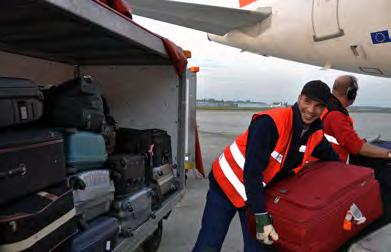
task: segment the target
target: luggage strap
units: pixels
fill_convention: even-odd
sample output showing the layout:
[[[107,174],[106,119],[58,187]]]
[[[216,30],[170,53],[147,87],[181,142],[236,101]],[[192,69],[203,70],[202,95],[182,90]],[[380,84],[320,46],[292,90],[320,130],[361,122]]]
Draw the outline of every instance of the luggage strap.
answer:
[[[346,213],[343,224],[343,229],[346,231],[351,231],[352,229],[352,221],[353,221],[358,225],[365,223],[367,219],[366,218],[362,213],[361,211],[355,203],[353,203],[350,208]]]
[[[64,215],[55,221],[45,227],[36,233],[24,240],[10,244],[0,245],[0,252],[6,252],[21,251],[25,250],[29,248],[39,241],[41,240],[48,235],[53,232],[58,228],[63,225],[71,219],[76,215],[76,211],[74,207],[73,209],[68,212]]]

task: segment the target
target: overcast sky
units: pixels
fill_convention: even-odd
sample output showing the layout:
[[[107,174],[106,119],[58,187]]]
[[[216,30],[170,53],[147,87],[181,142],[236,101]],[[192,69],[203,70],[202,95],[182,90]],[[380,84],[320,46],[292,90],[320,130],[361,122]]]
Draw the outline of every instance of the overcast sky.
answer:
[[[168,38],[184,49],[191,50],[193,56],[189,62],[189,66],[199,66],[201,70],[198,75],[197,99],[208,98],[238,100],[237,99],[268,102],[281,101],[293,103],[296,99],[304,83],[310,80],[319,79],[331,86],[335,78],[345,72],[334,70],[322,70],[318,67],[270,57],[265,57],[245,52],[243,53],[238,49],[207,41],[206,33],[161,22],[135,16],[134,20],[150,30]],[[384,78],[355,74],[358,78],[360,87],[359,94],[355,105],[366,105],[391,107],[391,78]],[[238,0],[186,0],[186,2],[202,3],[230,7],[238,7]]]

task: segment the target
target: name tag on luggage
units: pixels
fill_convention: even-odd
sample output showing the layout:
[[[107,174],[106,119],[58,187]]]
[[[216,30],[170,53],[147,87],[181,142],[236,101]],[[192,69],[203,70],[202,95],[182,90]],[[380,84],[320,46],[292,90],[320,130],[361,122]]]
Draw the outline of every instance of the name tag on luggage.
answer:
[[[26,105],[23,105],[19,104],[19,109],[20,119],[23,120],[27,120],[28,118],[28,114]]]

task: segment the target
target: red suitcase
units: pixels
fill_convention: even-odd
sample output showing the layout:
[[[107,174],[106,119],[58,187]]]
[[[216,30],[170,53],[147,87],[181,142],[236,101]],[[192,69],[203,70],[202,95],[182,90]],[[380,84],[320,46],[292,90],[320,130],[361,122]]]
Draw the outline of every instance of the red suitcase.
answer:
[[[355,166],[337,162],[316,162],[297,175],[287,178],[272,185],[266,191],[267,207],[272,217],[274,226],[279,236],[279,240],[274,245],[279,251],[298,252],[314,251],[319,252],[333,252],[376,219],[382,215],[382,204],[380,194],[379,184],[374,178],[374,174],[372,169]],[[352,217],[347,213],[354,203],[366,219],[364,223],[359,224],[354,218],[350,221],[344,219]],[[254,218],[252,220],[251,230],[255,233]]]

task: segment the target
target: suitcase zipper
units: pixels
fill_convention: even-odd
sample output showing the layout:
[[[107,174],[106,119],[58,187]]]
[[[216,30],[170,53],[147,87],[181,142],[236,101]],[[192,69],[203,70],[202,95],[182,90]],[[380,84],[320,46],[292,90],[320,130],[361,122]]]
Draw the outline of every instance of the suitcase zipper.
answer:
[[[0,149],[0,154],[4,153],[20,151],[21,150],[30,149],[34,148],[47,146],[59,143],[63,143],[63,140],[61,139],[57,139],[59,140],[54,140],[46,142],[40,143],[38,143],[26,145],[14,147]]]
[[[331,200],[319,207],[310,207],[304,206],[293,201],[287,200],[286,197],[280,196],[275,196],[274,199],[273,203],[275,203],[270,206],[274,206],[270,212],[279,213],[277,214],[282,215],[278,218],[282,218],[285,219],[289,221],[289,219],[283,217],[284,213],[284,211],[280,211],[280,208],[276,205],[280,204],[280,201],[285,199],[285,200],[287,203],[296,205],[302,207],[306,209],[321,209],[326,205],[330,203],[328,202],[332,202],[335,200]],[[356,191],[358,187],[359,188],[361,188],[363,186],[360,184],[358,184],[354,187],[350,187],[352,188],[348,191]],[[352,200],[357,197],[353,196],[348,196],[350,197],[346,197],[342,198],[345,199],[342,201],[348,200]],[[325,214],[321,214],[322,218],[320,219],[324,219],[326,215]],[[364,184],[369,186],[373,183],[368,183],[368,181]],[[312,220],[313,219],[309,219],[304,222],[311,222]],[[299,223],[303,223],[303,221],[301,221],[295,220]],[[340,206],[341,204],[337,205]],[[343,191],[346,192],[346,191],[347,190]],[[334,213],[333,211],[332,215]],[[335,198],[334,196],[333,199]]]
[[[290,199],[287,194],[290,191],[286,189],[282,189],[278,191],[270,191],[269,194],[274,200],[273,199],[274,204],[279,204],[280,200],[284,200],[290,204],[297,205],[304,208],[309,209],[318,209],[322,208],[330,202],[331,202],[335,199],[340,197],[338,196],[345,194],[347,190],[348,191],[353,190],[358,187],[362,187],[368,184],[370,178],[366,177],[361,179],[354,182],[353,185],[347,186],[341,190],[333,194],[326,200],[323,203],[316,206],[309,206],[305,204],[301,204],[300,202],[293,200]]]

